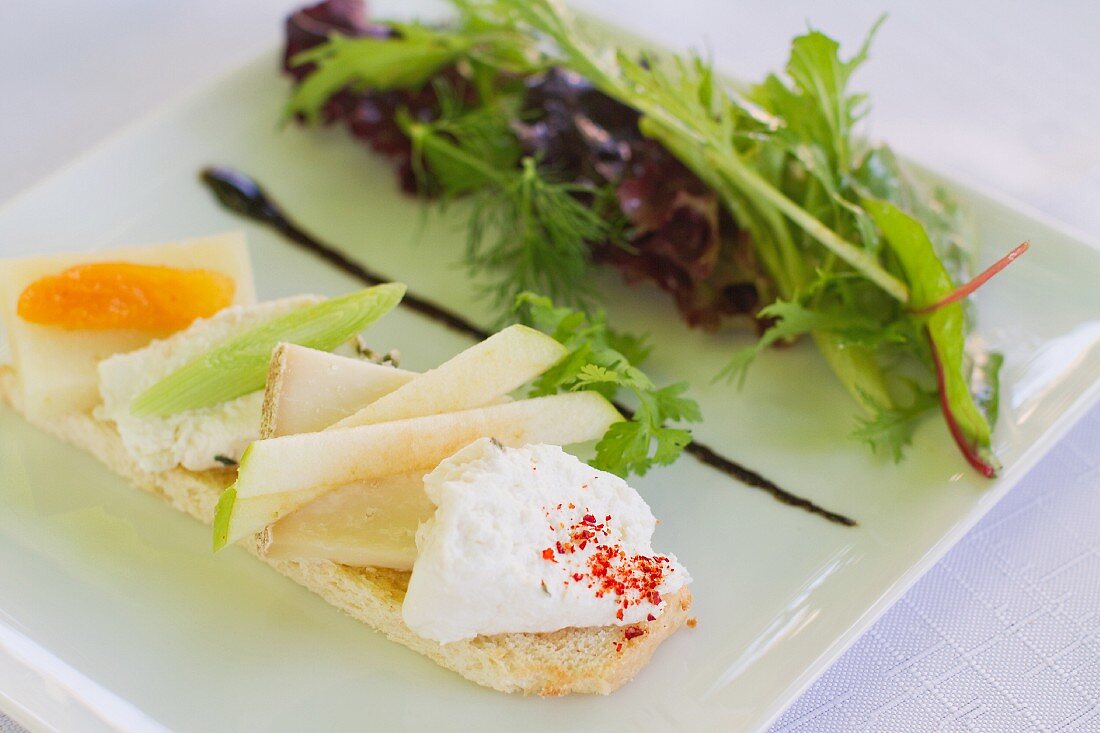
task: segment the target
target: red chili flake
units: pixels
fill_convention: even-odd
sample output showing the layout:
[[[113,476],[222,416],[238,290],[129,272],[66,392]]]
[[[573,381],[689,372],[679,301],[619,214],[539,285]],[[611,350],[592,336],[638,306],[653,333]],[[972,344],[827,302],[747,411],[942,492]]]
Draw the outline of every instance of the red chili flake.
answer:
[[[652,622],[656,620],[656,617],[651,613],[647,615],[647,621]]]
[[[629,641],[645,634],[647,632],[642,627],[636,626],[630,626],[625,629],[624,634],[625,639]]]
[[[580,487],[582,490],[587,488],[588,486],[588,484],[586,483],[582,483]]]
[[[621,653],[623,645],[623,643],[622,642],[618,642],[617,644],[616,642],[616,651],[617,653]]]
[[[573,502],[569,502],[568,504],[568,508],[572,510],[573,509],[575,509],[575,505]]]
[[[568,532],[568,538],[554,539],[554,546],[543,551],[543,558],[556,562],[555,555],[562,556],[586,550],[589,543],[594,544],[594,551],[586,558],[587,572],[570,572],[571,579],[578,584],[588,579],[586,587],[593,591],[595,597],[601,599],[607,595],[614,597],[617,606],[616,617],[622,622],[625,609],[647,602],[657,606],[661,604],[660,589],[667,571],[671,571],[669,558],[661,556],[628,555],[620,544],[603,544],[599,538],[611,536],[610,521],[613,515],[606,515],[604,523],[597,523],[597,517],[585,506],[580,519],[570,518],[565,522],[549,523],[552,533],[561,536],[559,529]],[[563,504],[557,504],[556,510],[561,513]],[[569,509],[576,509],[576,504],[569,503]]]

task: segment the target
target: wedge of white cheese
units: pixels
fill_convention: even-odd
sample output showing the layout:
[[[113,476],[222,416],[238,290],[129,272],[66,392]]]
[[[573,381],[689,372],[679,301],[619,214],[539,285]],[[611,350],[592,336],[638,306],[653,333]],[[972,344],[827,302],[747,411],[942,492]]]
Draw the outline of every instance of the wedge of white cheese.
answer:
[[[265,395],[262,437],[267,438],[323,430],[367,405],[413,380],[419,374],[391,366],[378,364],[361,358],[354,358],[282,342],[273,353]]]
[[[238,460],[249,443],[259,438],[263,390],[257,391],[220,404],[165,416],[134,416],[129,409],[133,399],[155,383],[218,344],[268,320],[321,300],[316,296],[296,296],[255,305],[230,307],[207,319],[199,319],[186,329],[164,339],[154,341],[143,348],[103,360],[98,367],[101,404],[94,409],[96,418],[115,423],[126,448],[146,471],[164,471],[178,466],[196,471],[222,467]]]
[[[510,448],[482,438],[441,463],[425,480],[425,492],[437,508],[434,515],[417,532],[418,552],[403,605],[404,622],[418,635],[443,643],[498,633],[554,631],[561,628],[632,624],[654,618],[663,611],[663,596],[676,591],[692,579],[673,556],[655,555],[650,542],[657,522],[644,500],[620,477],[594,469],[552,444]]]
[[[186,268],[201,268],[222,273],[232,278],[235,284],[234,305],[255,303],[255,292],[250,261],[244,235],[237,232],[170,243],[75,253],[36,256],[3,261],[0,265],[0,319],[3,323],[24,406],[29,415],[43,418],[66,412],[90,410],[99,399],[97,363],[110,355],[139,348],[151,340],[150,333],[133,330],[69,330],[26,322],[17,315],[16,308],[20,295],[29,284],[43,277],[57,274],[70,267],[90,262],[125,262]]]

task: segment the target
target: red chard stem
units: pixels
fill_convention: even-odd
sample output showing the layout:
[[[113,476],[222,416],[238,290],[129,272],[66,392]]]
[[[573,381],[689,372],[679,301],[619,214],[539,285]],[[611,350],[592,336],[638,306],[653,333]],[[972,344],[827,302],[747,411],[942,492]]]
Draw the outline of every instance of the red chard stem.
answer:
[[[1007,254],[970,281],[956,289],[943,298],[931,304],[911,311],[917,314],[925,314],[933,312],[947,305],[965,299],[994,276],[1013,262],[1029,248],[1031,242],[1025,241],[1016,247]]]
[[[928,337],[935,368],[938,391],[943,414],[952,436],[957,445],[970,465],[987,478],[992,478],[996,476],[997,469],[986,457],[980,446],[966,435],[956,419],[949,401],[944,366],[934,338]]]

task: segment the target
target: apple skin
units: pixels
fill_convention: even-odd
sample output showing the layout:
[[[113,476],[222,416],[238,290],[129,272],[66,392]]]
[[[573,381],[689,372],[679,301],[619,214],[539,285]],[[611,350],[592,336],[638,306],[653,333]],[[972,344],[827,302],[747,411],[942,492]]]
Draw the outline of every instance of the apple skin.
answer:
[[[388,394],[367,405],[354,414],[336,423],[332,428],[344,428],[462,410],[487,404],[529,382],[565,357],[568,352],[565,346],[546,334],[523,325],[513,325],[468,348],[438,367],[428,371]]]

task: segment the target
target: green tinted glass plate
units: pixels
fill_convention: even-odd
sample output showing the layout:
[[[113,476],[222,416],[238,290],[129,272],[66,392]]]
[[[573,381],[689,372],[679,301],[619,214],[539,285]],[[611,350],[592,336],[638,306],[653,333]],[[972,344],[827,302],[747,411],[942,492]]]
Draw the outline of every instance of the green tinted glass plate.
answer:
[[[707,335],[682,328],[665,298],[654,290],[628,291],[610,274],[602,281],[613,323],[654,334],[656,377],[690,380],[708,418],[697,436],[808,498],[859,520],[858,528],[844,528],[779,503],[687,458],[636,483],[662,521],[655,544],[678,555],[693,573],[698,626],[667,641],[638,679],[609,698],[525,699],[484,690],[383,638],[236,549],[211,557],[209,530],[125,484],[90,458],[28,427],[9,410],[0,409],[0,704],[35,729],[60,730],[281,731],[466,727],[490,730],[522,721],[528,731],[584,730],[755,729],[775,716],[1015,484],[1100,395],[1100,253],[1094,246],[1017,206],[950,182],[981,228],[984,262],[1026,237],[1033,250],[978,298],[980,337],[1006,353],[1004,410],[994,441],[1007,470],[992,483],[968,470],[938,419],[925,422],[905,463],[895,466],[848,439],[854,408],[812,348],[805,344],[761,356],[741,393],[709,382],[732,350],[748,341],[744,334]],[[202,165],[224,163],[253,174],[308,228],[374,267],[485,324],[490,320],[458,264],[461,234],[457,220],[424,220],[418,204],[398,194],[388,167],[338,130],[276,129],[286,90],[273,52],[124,132],[0,211],[0,256],[176,239],[243,226],[216,206],[196,178]],[[359,284],[258,226],[247,226],[261,297],[273,298],[304,291],[336,295]],[[421,370],[441,362],[470,342],[400,308],[369,331],[374,348],[399,348],[408,367]]]

